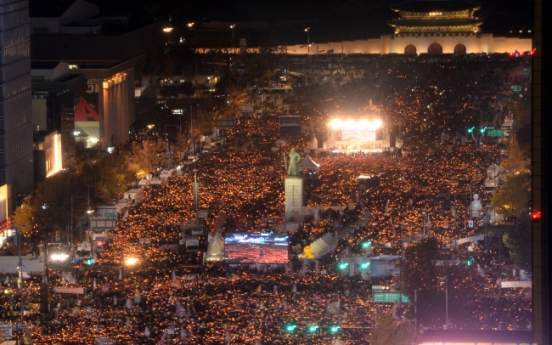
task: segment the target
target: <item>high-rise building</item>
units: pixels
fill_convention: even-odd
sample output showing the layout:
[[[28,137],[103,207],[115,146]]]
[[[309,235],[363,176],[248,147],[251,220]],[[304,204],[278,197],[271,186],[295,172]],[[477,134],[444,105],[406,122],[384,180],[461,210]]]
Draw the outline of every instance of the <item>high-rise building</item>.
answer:
[[[33,133],[31,109],[31,77],[29,23],[28,0],[0,0],[0,46],[2,53],[0,59],[0,185],[8,184],[8,209],[10,213],[21,198],[32,191],[34,182],[33,163]]]

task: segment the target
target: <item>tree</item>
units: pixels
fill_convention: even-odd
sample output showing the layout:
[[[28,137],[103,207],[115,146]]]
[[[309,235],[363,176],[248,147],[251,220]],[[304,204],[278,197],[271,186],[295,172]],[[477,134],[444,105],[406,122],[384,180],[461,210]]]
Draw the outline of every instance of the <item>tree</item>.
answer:
[[[407,320],[400,322],[395,320],[391,315],[384,315],[377,318],[376,326],[369,336],[369,341],[370,345],[386,345],[390,344],[397,345],[411,345],[415,343],[416,334],[414,329]]]
[[[32,198],[28,197],[24,199],[22,206],[17,208],[14,213],[12,217],[12,222],[22,234],[30,234],[34,226],[34,213],[35,211]]]
[[[148,174],[153,172],[154,167],[161,165],[166,159],[166,144],[163,140],[156,139],[144,140],[141,142],[133,142],[131,148],[131,157],[130,159],[131,163],[129,167],[136,170],[136,176],[139,178],[143,178]]]
[[[71,207],[73,210],[73,224],[78,224],[79,217],[84,214],[88,206],[87,199],[82,197],[87,195],[87,185],[81,176],[68,172],[59,172],[39,185],[36,191],[33,206],[35,211],[34,218],[38,229],[42,233],[33,235],[47,236],[52,234],[53,232],[64,233],[71,222]],[[73,202],[71,202],[71,196],[73,196]]]
[[[122,193],[126,190],[126,184],[130,177],[127,173],[128,171],[128,160],[125,155],[109,154],[102,157],[99,163],[102,185],[106,190],[110,198],[114,198],[117,194]]]
[[[516,139],[508,146],[507,153],[507,157],[501,165],[505,167],[506,169],[510,171],[510,174],[516,174],[524,173],[529,162],[529,158],[526,155],[524,151],[520,149],[520,148]]]
[[[516,266],[525,271],[530,272],[532,271],[532,262],[531,233],[530,215],[526,212],[523,212],[517,220],[512,230],[504,234],[503,239],[503,243],[509,250],[510,257],[514,262]]]
[[[189,132],[187,131],[183,131],[177,134],[177,136],[175,146],[175,152],[184,154],[188,149],[190,146],[191,142],[190,137],[191,137]]]
[[[503,187],[493,196],[492,205],[498,213],[507,216],[514,216],[518,217],[528,209],[530,197],[530,176],[526,174],[519,174],[508,177]]]

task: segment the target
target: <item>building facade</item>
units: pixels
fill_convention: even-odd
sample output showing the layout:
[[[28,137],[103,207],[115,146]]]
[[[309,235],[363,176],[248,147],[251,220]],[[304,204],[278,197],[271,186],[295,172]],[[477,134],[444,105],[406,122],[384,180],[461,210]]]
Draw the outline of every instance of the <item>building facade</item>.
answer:
[[[523,52],[532,51],[532,42],[530,38],[495,37],[490,33],[482,33],[481,29],[484,19],[476,15],[480,7],[466,1],[435,1],[407,1],[391,6],[391,10],[399,14],[399,18],[389,20],[387,24],[393,28],[393,35],[383,35],[378,39],[372,39],[352,41],[319,43],[290,46],[286,47],[287,54],[317,54],[324,53],[347,54],[399,54],[414,55],[426,53],[431,54],[484,54]]]
[[[163,45],[163,33],[161,23],[154,23],[135,25],[125,16],[102,17],[98,6],[85,0],[77,0],[73,2],[56,2],[58,6],[44,6],[43,0],[31,0],[31,43],[33,51],[33,63],[56,63],[63,62],[68,64],[70,76],[83,76],[88,90],[83,94],[75,94],[74,106],[79,106],[82,97],[99,117],[95,124],[98,128],[93,135],[82,136],[87,132],[84,128],[73,128],[73,133],[80,133],[74,138],[77,143],[86,147],[106,149],[127,141],[129,137],[129,128],[135,119],[134,96],[134,70],[143,60],[147,52]]]
[[[28,0],[0,0],[0,46],[2,53],[0,60],[0,185],[6,184],[8,189],[8,212],[12,211],[19,201],[26,195],[32,191],[34,185],[33,162],[33,133],[31,109],[31,87],[30,46]]]

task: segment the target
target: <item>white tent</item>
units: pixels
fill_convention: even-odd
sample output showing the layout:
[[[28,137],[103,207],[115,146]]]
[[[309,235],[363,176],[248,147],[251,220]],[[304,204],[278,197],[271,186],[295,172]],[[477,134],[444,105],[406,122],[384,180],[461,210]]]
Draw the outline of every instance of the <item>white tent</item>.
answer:
[[[224,260],[224,241],[223,237],[220,232],[216,232],[213,241],[208,244],[206,261],[207,260]]]
[[[312,254],[315,258],[319,258],[335,249],[337,242],[335,238],[329,233],[327,233],[321,237],[310,244]]]
[[[318,171],[320,166],[321,165],[317,163],[312,160],[309,155],[306,155],[302,162],[300,162],[297,166],[299,170],[306,169],[312,169]]]

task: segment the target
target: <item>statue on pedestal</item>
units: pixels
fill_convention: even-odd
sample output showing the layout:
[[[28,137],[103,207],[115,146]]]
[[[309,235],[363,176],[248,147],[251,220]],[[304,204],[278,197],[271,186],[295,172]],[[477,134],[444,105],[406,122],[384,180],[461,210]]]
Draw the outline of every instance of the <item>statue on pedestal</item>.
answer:
[[[474,194],[473,196],[473,200],[470,205],[471,216],[472,220],[474,218],[478,218],[481,216],[481,212],[483,208],[481,202],[480,203],[478,194]]]
[[[297,164],[300,160],[301,159],[301,155],[293,148],[291,148],[289,155],[286,156],[284,152],[284,162],[286,166],[288,172],[288,176],[300,176],[299,171]],[[289,158],[289,162],[288,164],[288,160]]]

